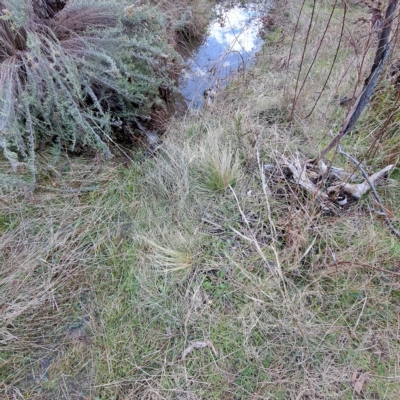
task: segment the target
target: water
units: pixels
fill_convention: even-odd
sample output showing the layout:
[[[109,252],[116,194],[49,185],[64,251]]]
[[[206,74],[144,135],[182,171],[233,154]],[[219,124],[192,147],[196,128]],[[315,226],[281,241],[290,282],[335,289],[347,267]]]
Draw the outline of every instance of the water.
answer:
[[[230,78],[239,72],[244,72],[254,58],[255,53],[261,48],[262,40],[259,34],[261,23],[261,17],[267,13],[269,8],[269,1],[252,2],[245,4],[230,1],[218,4],[215,9],[217,17],[210,24],[205,41],[198,45],[189,43],[182,51],[187,65],[183,72],[178,85],[183,98],[181,101],[189,108],[195,109],[201,107],[212,99],[204,98],[204,93],[211,93],[211,97],[217,90],[226,86]]]

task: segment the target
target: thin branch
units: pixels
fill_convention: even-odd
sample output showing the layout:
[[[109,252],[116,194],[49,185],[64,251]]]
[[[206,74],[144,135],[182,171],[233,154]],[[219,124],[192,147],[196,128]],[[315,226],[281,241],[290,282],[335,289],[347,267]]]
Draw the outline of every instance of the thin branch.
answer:
[[[302,69],[304,61],[306,50],[308,43],[311,30],[314,18],[316,4],[316,0],[314,0],[313,5],[312,11],[309,24],[305,42],[303,50],[299,69],[296,81],[295,90],[295,96],[293,100],[293,103],[289,120],[291,121],[293,119],[294,109],[295,111],[296,102],[298,94],[297,92],[300,76]]]
[[[286,92],[286,87],[287,87],[286,83],[288,75],[291,57],[294,44],[295,36],[297,32],[297,29],[299,25],[299,21],[305,4],[305,0],[303,0],[303,2],[298,16],[293,34],[289,52],[289,54],[286,67],[286,75],[284,89],[284,96]]]
[[[302,84],[296,96],[296,100],[298,99],[304,87],[310,73],[314,65],[320,50],[323,42],[325,38],[331,22],[333,14],[336,9],[337,3],[338,0],[335,0],[335,2],[333,6],[332,5],[332,10],[328,20],[326,24],[325,29],[319,42],[312,61],[308,69]]]
[[[338,56],[343,36],[345,25],[345,20],[347,12],[348,7],[346,3],[345,2],[341,31],[338,44],[328,75],[323,85],[321,92],[319,93],[318,97],[315,102],[313,107],[309,113],[305,118],[306,119],[310,117],[315,109],[322,95],[323,91],[324,91],[332,73],[335,64]]]

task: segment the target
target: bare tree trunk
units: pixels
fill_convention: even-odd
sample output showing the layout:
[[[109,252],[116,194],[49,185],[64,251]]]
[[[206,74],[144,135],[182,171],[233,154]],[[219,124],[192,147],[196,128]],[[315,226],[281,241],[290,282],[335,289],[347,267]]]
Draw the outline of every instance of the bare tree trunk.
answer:
[[[329,151],[338,146],[343,136],[354,128],[355,125],[361,114],[369,102],[371,96],[383,69],[384,64],[390,53],[391,45],[391,29],[395,13],[397,9],[398,0],[390,0],[386,10],[384,23],[379,35],[379,42],[374,61],[369,76],[365,81],[364,86],[343,125],[341,130],[325,149],[320,152],[316,159],[314,159],[314,163],[323,158],[324,158]]]

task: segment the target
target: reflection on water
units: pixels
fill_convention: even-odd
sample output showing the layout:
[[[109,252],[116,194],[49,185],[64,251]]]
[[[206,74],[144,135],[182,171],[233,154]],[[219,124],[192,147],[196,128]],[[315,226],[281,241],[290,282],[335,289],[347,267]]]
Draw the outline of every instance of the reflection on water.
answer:
[[[260,26],[260,17],[268,11],[269,0],[256,3],[241,4],[223,3],[216,6],[217,17],[211,24],[205,41],[199,46],[187,47],[185,55],[187,66],[183,72],[179,83],[180,91],[185,101],[186,105],[192,108],[198,108],[202,106],[204,101],[203,94],[206,89],[213,89],[226,86],[228,78],[234,73],[245,70],[257,50],[261,47],[262,41],[258,33]]]

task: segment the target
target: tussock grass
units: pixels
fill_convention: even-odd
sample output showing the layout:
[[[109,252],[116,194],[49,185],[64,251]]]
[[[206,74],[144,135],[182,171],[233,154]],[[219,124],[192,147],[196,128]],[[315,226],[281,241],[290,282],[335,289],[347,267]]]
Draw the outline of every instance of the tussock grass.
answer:
[[[166,235],[168,240],[168,245],[164,246],[148,239],[144,238],[149,247],[149,252],[153,249],[153,255],[152,260],[155,265],[163,268],[162,272],[172,272],[189,269],[193,266],[193,260],[194,256],[188,248],[189,244],[186,242],[186,238],[179,234],[177,238],[178,240],[176,247],[176,249],[173,243],[171,247],[171,237],[172,235],[169,231]]]
[[[330,138],[329,131],[339,127],[346,111],[336,101],[336,94],[348,94],[354,86],[358,58],[351,41],[364,34],[364,28],[352,23],[365,11],[353,4],[346,23],[346,36],[329,83],[310,118],[303,119],[326,77],[324,60],[332,60],[341,19],[340,9],[317,61],[321,64],[303,88],[289,124],[295,84],[311,10],[308,2],[294,43],[288,72],[282,63],[290,52],[291,35],[274,30],[253,70],[218,94],[215,106],[171,123],[155,156],[124,167],[98,160],[43,157],[36,190],[24,183],[23,174],[16,177],[2,164],[4,180],[0,212],[1,252],[1,303],[0,394],[5,398],[47,398],[154,399],[394,399],[399,397],[398,355],[400,245],[374,211],[374,199],[367,197],[347,207],[326,212],[295,184],[281,165],[284,157],[311,157]],[[393,176],[378,189],[395,222],[400,217],[399,184]],[[280,8],[278,2],[272,15],[281,26],[293,29],[300,5],[295,1],[289,9]],[[313,50],[331,9],[328,2],[318,2],[318,18],[309,38]],[[359,156],[370,146],[370,135],[352,134],[342,145]],[[356,373],[368,373],[361,396],[353,387]],[[206,344],[185,354],[193,341]],[[312,49],[304,56],[305,65],[312,61]],[[349,169],[347,161],[336,157],[334,161]]]
[[[202,174],[202,181],[205,187],[211,191],[219,192],[223,192],[231,186],[235,186],[238,176],[238,171],[239,167],[236,155],[232,154],[232,149],[220,149],[213,149],[213,153],[209,154],[205,157],[205,161],[204,170]]]

